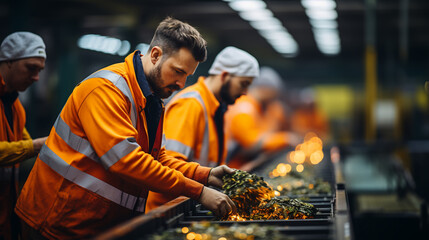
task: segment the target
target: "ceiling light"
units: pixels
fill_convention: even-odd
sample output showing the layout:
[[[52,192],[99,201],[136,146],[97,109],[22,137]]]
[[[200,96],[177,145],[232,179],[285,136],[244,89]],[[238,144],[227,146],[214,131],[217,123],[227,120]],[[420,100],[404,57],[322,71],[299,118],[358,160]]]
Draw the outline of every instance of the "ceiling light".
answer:
[[[240,17],[248,21],[259,21],[268,20],[272,18],[273,14],[270,10],[266,9],[264,9],[260,10],[248,11],[243,12],[239,12]]]
[[[266,7],[266,3],[260,0],[241,0],[239,1],[231,1],[229,2],[229,6],[234,10],[238,12],[245,11],[249,11],[261,9],[265,9]]]
[[[150,45],[145,43],[141,43],[136,46],[136,50],[141,50],[139,51],[143,54],[147,53],[147,52],[149,49]]]
[[[249,24],[254,28],[258,30],[271,30],[280,29],[284,29],[284,28],[279,20],[273,17],[265,20],[254,21],[250,21]]]
[[[108,37],[95,34],[88,34],[81,36],[78,40],[78,45],[80,48],[111,54],[116,54],[122,56],[129,52],[130,47],[130,43],[127,41],[122,41],[116,38]]]
[[[310,9],[306,9],[306,13],[307,15],[310,19],[325,20],[332,20],[337,18],[338,16],[337,12],[334,10],[326,10]]]
[[[331,9],[331,10],[336,8],[336,3],[332,0],[301,0],[301,4],[306,8],[311,9]]]
[[[336,20],[320,20],[310,19],[309,21],[313,28],[326,29],[334,29],[338,28],[338,24]]]
[[[120,48],[116,51],[116,54],[120,55],[118,56],[123,56],[127,54],[129,52],[130,48],[131,45],[130,45],[129,41],[125,40],[124,39],[121,43],[121,44]]]

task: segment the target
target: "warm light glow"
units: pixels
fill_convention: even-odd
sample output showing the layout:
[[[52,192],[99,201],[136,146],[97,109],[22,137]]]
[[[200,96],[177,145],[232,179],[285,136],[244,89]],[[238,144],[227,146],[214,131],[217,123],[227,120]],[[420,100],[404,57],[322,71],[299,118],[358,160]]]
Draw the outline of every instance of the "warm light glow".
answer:
[[[294,161],[299,164],[303,164],[305,162],[306,156],[303,150],[302,152],[301,150],[299,151],[295,151],[295,154]]]
[[[282,191],[283,189],[284,188],[280,185],[278,185],[277,188],[278,191]]]
[[[222,237],[217,240],[228,240],[226,239],[228,238]]]
[[[195,240],[202,240],[203,238],[201,234],[196,234],[195,236]]]
[[[314,165],[315,165],[321,162],[322,161],[324,156],[323,151],[319,150],[311,154],[310,158],[310,162]]]
[[[188,240],[192,240],[195,239],[195,233],[193,232],[189,233],[188,233],[186,237]]]
[[[279,175],[278,171],[279,170],[275,169],[272,171],[272,175],[275,177],[278,177]]]
[[[318,137],[313,137],[309,140],[312,142],[317,143],[321,145],[323,145],[323,144],[322,140]]]
[[[289,164],[285,164],[286,170],[287,174],[288,173],[292,170],[292,166]]]
[[[182,229],[182,233],[185,234],[189,232],[189,228],[187,227],[183,227]]]
[[[301,164],[300,164],[296,166],[296,171],[298,172],[302,172],[304,170],[304,166]]]
[[[276,196],[280,196],[280,192],[278,191],[274,191],[274,195]]]
[[[277,168],[276,168],[280,176],[285,176],[287,172],[286,164],[282,163],[279,163],[281,164],[278,164]]]
[[[317,134],[313,132],[308,132],[304,137],[304,141],[310,141],[311,138],[316,137],[317,137]]]
[[[294,157],[295,159],[295,151],[291,151],[289,154],[289,158],[291,163],[294,163],[295,162]]]
[[[247,221],[245,220],[247,219],[243,218],[237,214],[233,214],[235,215],[229,215],[228,220],[231,221]]]

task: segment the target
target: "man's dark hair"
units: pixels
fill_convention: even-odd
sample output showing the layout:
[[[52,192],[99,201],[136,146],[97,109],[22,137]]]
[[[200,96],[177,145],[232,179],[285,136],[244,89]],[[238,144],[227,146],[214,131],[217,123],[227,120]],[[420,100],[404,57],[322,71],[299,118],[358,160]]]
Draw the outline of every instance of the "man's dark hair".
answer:
[[[168,17],[159,24],[156,30],[153,38],[150,45],[148,52],[149,53],[154,46],[159,46],[163,50],[163,54],[169,56],[177,51],[181,48],[184,47],[190,50],[192,54],[196,61],[200,62],[204,62],[207,57],[207,48],[206,50],[207,43],[201,35],[195,28],[188,24],[173,18]]]

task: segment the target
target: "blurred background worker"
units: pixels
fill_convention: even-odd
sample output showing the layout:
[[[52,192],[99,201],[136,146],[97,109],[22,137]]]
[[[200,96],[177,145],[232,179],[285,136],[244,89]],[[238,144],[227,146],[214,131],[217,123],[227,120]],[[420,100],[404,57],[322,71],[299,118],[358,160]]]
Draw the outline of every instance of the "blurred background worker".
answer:
[[[226,152],[224,128],[224,114],[228,105],[233,104],[236,99],[247,92],[248,87],[259,73],[259,66],[257,60],[248,53],[235,47],[229,46],[222,50],[216,57],[211,67],[208,72],[209,76],[207,78],[201,76],[196,83],[188,87],[176,95],[168,104],[166,108],[166,112],[164,129],[166,138],[166,149],[168,154],[185,161],[194,161],[199,163],[204,166],[218,166],[225,163]],[[149,210],[165,203],[172,199],[172,197],[157,193],[150,192],[147,206]]]
[[[158,25],[149,49],[144,56],[138,51],[134,51],[126,57],[124,62],[111,65],[92,74],[76,86],[58,117],[44,146],[41,151],[17,201],[15,212],[25,222],[24,226],[33,238],[66,239],[86,239],[102,232],[145,211],[146,200],[149,190],[167,193],[177,196],[183,195],[199,201],[217,215],[222,216],[234,210],[234,203],[224,194],[203,185],[222,186],[222,175],[234,172],[225,165],[211,169],[195,163],[188,163],[169,156],[162,145],[164,105],[161,99],[169,97],[173,91],[183,87],[188,76],[193,74],[199,63],[206,60],[206,42],[197,30],[188,24],[172,18],[166,18]],[[175,169],[184,170],[183,174]]]
[[[47,137],[32,139],[25,127],[26,121],[25,111],[18,97],[18,92],[24,91],[33,83],[39,80],[39,72],[44,68],[46,56],[45,45],[41,37],[35,34],[28,32],[15,32],[6,37],[3,41],[0,48],[0,154],[0,239],[17,239],[19,222],[13,211],[18,193],[18,183],[19,163],[36,155],[39,151]]]
[[[273,122],[276,118],[281,122],[285,122],[282,114],[276,117],[277,114],[272,116],[266,114],[270,106],[284,112],[282,105],[278,97],[283,88],[281,77],[272,69],[267,67],[263,67],[260,72],[260,76],[254,80],[249,89],[248,94],[239,98],[234,105],[230,106],[225,116],[226,126],[226,133],[228,133],[228,156],[227,165],[233,168],[239,168],[246,163],[257,158],[258,155],[264,153],[273,153],[289,146],[294,146],[300,143],[300,137],[294,133],[288,131],[280,130],[284,128],[281,124]]]
[[[316,133],[320,138],[325,140],[329,140],[330,136],[330,129],[329,122],[326,115],[318,107],[316,101],[315,91],[310,88],[303,88],[299,93],[298,101],[295,104],[293,112],[291,115],[290,124],[291,130],[300,134],[304,136],[306,133],[311,132]]]

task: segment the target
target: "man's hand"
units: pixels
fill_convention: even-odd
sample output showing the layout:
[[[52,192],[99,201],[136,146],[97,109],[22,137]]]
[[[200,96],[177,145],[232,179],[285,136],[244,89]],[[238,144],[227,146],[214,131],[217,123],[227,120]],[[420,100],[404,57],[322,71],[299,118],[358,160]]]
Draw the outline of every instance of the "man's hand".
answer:
[[[222,165],[211,169],[210,174],[208,178],[208,182],[207,182],[209,186],[213,186],[218,188],[222,188],[223,183],[222,178],[225,174],[231,174],[235,172],[236,170],[237,169],[232,169],[225,165]]]
[[[235,213],[236,211],[236,207],[233,201],[226,195],[216,190],[212,189],[208,187],[204,187],[199,200],[201,204],[211,211],[217,216],[221,217],[226,215],[230,213]]]
[[[40,151],[40,150],[45,142],[47,138],[48,137],[43,137],[41,138],[33,139],[33,148],[35,153],[39,153]]]

